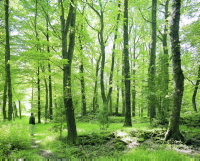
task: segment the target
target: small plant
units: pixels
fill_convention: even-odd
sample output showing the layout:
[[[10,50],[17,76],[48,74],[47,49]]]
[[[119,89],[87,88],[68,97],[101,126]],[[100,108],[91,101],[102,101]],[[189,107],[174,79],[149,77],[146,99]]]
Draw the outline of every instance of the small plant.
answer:
[[[108,112],[104,110],[101,111],[100,110],[97,116],[98,125],[99,125],[101,130],[105,130],[109,127],[110,123],[108,117]]]

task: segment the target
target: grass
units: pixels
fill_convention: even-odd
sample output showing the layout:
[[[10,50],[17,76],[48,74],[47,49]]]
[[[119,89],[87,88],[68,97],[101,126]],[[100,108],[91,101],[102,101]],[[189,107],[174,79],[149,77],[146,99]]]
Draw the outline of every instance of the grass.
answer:
[[[139,160],[196,160],[200,159],[200,155],[193,156],[186,154],[177,152],[170,147],[170,145],[164,144],[152,144],[152,142],[144,144],[143,143],[131,149],[125,149],[120,151],[115,149],[115,145],[120,147],[117,142],[114,145],[109,142],[105,144],[101,144],[80,146],[70,146],[66,144],[64,140],[59,140],[59,134],[58,123],[36,124],[35,134],[37,134],[33,137],[28,136],[29,131],[28,128],[28,117],[24,117],[21,119],[16,119],[16,121],[0,123],[0,128],[1,132],[5,127],[23,128],[23,130],[19,130],[19,136],[25,133],[27,137],[31,140],[35,140],[38,144],[38,148],[31,148],[31,147],[23,149],[13,150],[12,153],[9,153],[8,158],[13,158],[34,159],[38,160],[45,157],[39,152],[42,150],[46,150],[60,158],[65,158],[72,159],[79,158],[102,160]],[[99,137],[116,132],[117,131],[121,131],[128,134],[135,129],[138,130],[148,131],[149,130],[156,130],[147,123],[133,123],[133,127],[123,127],[123,123],[110,123],[108,130],[100,130],[99,125],[95,123],[77,122],[77,127],[78,135],[89,135],[93,136],[98,135]],[[191,132],[195,133],[199,133],[199,130],[191,128]],[[188,131],[187,127],[181,126],[181,130]],[[63,130],[63,136],[67,136],[67,130]],[[13,134],[11,137],[16,138]],[[22,137],[18,139],[23,139]]]

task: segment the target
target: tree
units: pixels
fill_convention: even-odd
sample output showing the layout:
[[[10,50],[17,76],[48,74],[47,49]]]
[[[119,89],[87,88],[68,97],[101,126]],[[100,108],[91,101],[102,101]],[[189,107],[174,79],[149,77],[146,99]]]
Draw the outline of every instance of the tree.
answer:
[[[182,99],[184,88],[184,76],[181,67],[181,57],[179,35],[179,28],[180,16],[181,0],[173,0],[172,5],[172,11],[173,11],[172,15],[172,19],[170,29],[171,48],[172,52],[172,68],[173,72],[174,88],[173,98],[172,111],[168,127],[168,129],[165,136],[165,140],[173,139],[174,140],[179,140],[183,141],[184,139],[183,135],[180,132],[179,128],[179,124],[181,108]]]
[[[74,0],[71,1],[69,5],[69,9],[67,19],[65,19],[65,1],[61,0],[59,2],[61,10],[61,18],[60,16],[61,24],[62,44],[62,58],[65,62],[63,66],[63,93],[64,105],[66,112],[67,125],[68,133],[68,139],[67,139],[69,144],[73,144],[76,143],[77,139],[77,134],[75,118],[74,113],[74,109],[72,97],[71,84],[71,68],[74,50],[75,42],[75,32],[76,12],[76,4]],[[67,49],[67,36],[69,39],[69,46]],[[68,33],[69,31],[69,35],[68,37]]]
[[[12,83],[11,79],[10,60],[10,40],[9,19],[9,0],[5,0],[4,6],[5,8],[5,24],[6,36],[5,53],[5,68],[6,78],[4,91],[5,93],[8,89],[8,120],[11,121],[12,119],[13,110],[12,101],[12,86],[11,82]],[[5,99],[4,101],[6,101]],[[5,96],[6,98],[6,95]],[[5,117],[5,114],[4,115]]]
[[[148,83],[149,91],[149,108],[150,122],[152,122],[152,119],[155,118],[156,114],[156,95],[155,86],[156,86],[155,82],[156,64],[156,48],[157,26],[157,0],[152,0],[152,20],[151,24],[152,29],[151,40],[150,57],[149,69],[148,73],[149,77]]]
[[[198,71],[198,77],[196,81],[194,91],[193,90],[192,102],[194,110],[195,111],[197,112],[196,101],[196,97],[198,89],[198,87],[200,83],[200,66],[199,64]]]
[[[166,120],[167,114],[165,113],[169,111],[168,103],[169,104],[168,91],[169,93],[169,58],[168,39],[168,26],[169,8],[169,0],[166,0],[165,3],[160,5],[164,7],[164,11],[162,11],[164,14],[164,24],[163,31],[162,33],[159,29],[160,36],[158,36],[162,43],[163,52],[162,52],[159,54],[160,58],[160,73],[158,73],[159,76],[158,81],[160,82],[158,85],[159,92],[157,93],[161,94],[157,97],[159,98],[158,103],[158,112],[157,117],[163,124]]]
[[[123,52],[124,60],[124,72],[125,94],[125,108],[126,106],[125,117],[124,126],[132,126],[131,117],[131,103],[130,96],[131,98],[130,85],[130,73],[129,56],[129,45],[128,40],[129,42],[128,33],[128,0],[124,0],[124,31],[123,35],[124,41],[124,48]]]

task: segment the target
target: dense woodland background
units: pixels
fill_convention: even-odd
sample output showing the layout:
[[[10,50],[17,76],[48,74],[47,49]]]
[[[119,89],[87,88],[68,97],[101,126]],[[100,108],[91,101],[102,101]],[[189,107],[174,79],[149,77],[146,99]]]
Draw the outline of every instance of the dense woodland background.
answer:
[[[177,131],[167,135],[166,139],[171,137],[183,141],[183,136],[179,134],[179,124],[180,110],[182,115],[198,112],[200,104],[200,95],[198,87],[200,80],[200,30],[199,10],[200,4],[199,0],[181,0],[181,11],[179,1],[161,0],[123,0],[51,0],[47,1],[39,0],[0,0],[0,71],[0,97],[1,119],[10,121],[28,112],[34,112],[38,123],[45,122],[67,122],[68,136],[68,143],[76,142],[77,133],[75,120],[86,115],[90,119],[97,118],[102,128],[106,128],[109,123],[109,116],[124,116],[123,126],[132,126],[132,118],[148,118],[146,121],[154,125],[168,125],[170,113],[174,113],[177,99],[180,108],[171,118],[173,123],[173,117],[178,120],[176,127]],[[184,75],[184,88],[178,88],[178,94],[175,89],[182,80],[176,81],[176,76],[181,77]],[[180,66],[183,69],[175,73]],[[173,36],[178,40],[174,41]],[[175,51],[177,47],[180,51]],[[176,68],[176,62],[179,66]],[[183,75],[179,75],[182,71]]]

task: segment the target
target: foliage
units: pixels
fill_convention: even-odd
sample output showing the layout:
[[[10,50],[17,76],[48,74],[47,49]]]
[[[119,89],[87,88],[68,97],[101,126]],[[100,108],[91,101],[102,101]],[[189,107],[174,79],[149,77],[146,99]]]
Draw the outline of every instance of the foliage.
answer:
[[[200,127],[200,113],[197,113],[189,111],[181,115],[180,122],[180,124],[187,125],[185,126],[192,127],[196,127],[196,128]]]
[[[13,124],[10,124],[6,125],[1,125],[0,132],[0,155],[1,157],[5,157],[9,155],[11,152],[20,150],[24,150],[29,149],[31,144],[30,137],[29,133],[26,131],[28,131],[26,126],[22,125],[16,125],[18,124],[11,125]]]

